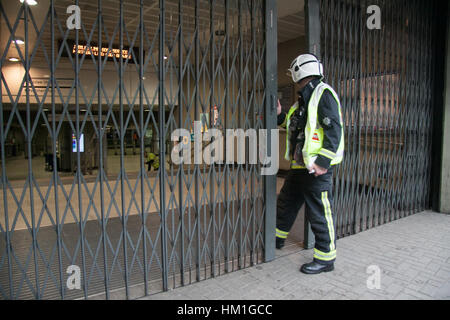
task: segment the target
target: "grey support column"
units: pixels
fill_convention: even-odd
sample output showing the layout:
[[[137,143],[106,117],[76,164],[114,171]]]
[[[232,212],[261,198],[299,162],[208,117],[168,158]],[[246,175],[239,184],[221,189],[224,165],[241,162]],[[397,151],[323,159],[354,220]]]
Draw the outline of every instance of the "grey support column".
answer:
[[[444,92],[443,119],[443,138],[441,173],[441,184],[440,193],[439,210],[440,212],[450,214],[450,38],[450,19],[447,19],[447,37],[446,41],[447,45],[446,52],[446,62],[444,79],[445,83]],[[448,17],[450,16],[450,12],[448,12]]]

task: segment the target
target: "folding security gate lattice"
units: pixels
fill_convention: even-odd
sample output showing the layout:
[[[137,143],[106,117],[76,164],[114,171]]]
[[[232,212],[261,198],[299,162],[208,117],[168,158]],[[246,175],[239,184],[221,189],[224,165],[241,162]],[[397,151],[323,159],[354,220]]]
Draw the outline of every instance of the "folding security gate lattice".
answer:
[[[0,82],[0,299],[19,299],[134,298],[181,286],[257,264],[273,257],[275,178],[261,176],[261,165],[240,164],[192,165],[178,166],[171,162],[171,133],[178,128],[193,130],[193,121],[201,121],[203,132],[213,129],[271,129],[275,127],[276,75],[276,0],[93,0],[39,0],[37,7],[10,0],[1,0],[0,21],[5,45],[0,52],[1,77]],[[432,141],[436,73],[434,61],[437,29],[434,17],[439,14],[438,1],[402,0],[383,1],[311,0],[306,3],[317,10],[309,18],[317,19],[320,30],[309,29],[310,48],[319,50],[329,82],[340,94],[345,121],[346,158],[335,174],[335,209],[338,215],[336,234],[341,238],[429,208]],[[382,30],[367,29],[367,8],[370,4],[379,6],[382,13]],[[81,29],[69,30],[66,24],[71,4],[81,9]],[[71,290],[69,281],[79,268],[81,290]]]
[[[170,160],[171,134],[177,128],[192,130],[194,121],[202,121],[202,129],[264,129],[270,112],[267,85],[267,2],[274,8],[274,1],[200,0],[100,0],[94,1],[40,0],[37,7],[10,0],[1,2],[0,15],[8,37],[1,59],[0,137],[1,145],[0,298],[7,299],[133,298],[184,285],[261,263],[265,258],[266,178],[261,175],[261,166],[248,164],[176,165]],[[79,7],[81,15],[80,29],[68,29],[67,20],[75,11],[66,11],[71,4]],[[76,290],[76,279],[79,270],[81,290]]]
[[[442,53],[436,51],[438,38],[437,22],[439,15],[439,1],[413,1],[395,0],[383,1],[321,0],[320,5],[320,48],[327,80],[337,91],[341,98],[345,126],[346,154],[344,163],[337,168],[334,182],[338,237],[345,237],[410,215],[430,208],[433,134],[433,118],[436,101],[435,83],[436,79],[436,62]],[[380,10],[381,29],[373,29],[369,18],[376,13],[370,6],[377,6]]]

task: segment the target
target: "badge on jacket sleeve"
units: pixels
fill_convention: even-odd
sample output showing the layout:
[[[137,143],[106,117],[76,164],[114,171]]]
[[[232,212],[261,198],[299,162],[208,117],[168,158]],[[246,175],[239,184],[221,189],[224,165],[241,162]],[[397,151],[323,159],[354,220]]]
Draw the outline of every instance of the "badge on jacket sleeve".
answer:
[[[324,126],[329,127],[330,127],[331,123],[331,119],[329,117],[325,117],[323,120],[323,122]]]
[[[313,141],[321,142],[320,141],[319,136],[316,132],[313,137]]]

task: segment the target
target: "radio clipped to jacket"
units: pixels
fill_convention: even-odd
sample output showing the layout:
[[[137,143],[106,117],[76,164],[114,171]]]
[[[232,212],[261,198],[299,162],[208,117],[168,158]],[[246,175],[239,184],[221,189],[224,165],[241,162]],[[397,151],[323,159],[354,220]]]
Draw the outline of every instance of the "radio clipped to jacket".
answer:
[[[289,131],[290,148],[290,152],[291,158],[295,160],[298,165],[305,165],[303,157],[303,148],[305,144],[305,130],[307,123],[307,111],[304,103],[300,99],[298,108],[292,116],[290,120]]]

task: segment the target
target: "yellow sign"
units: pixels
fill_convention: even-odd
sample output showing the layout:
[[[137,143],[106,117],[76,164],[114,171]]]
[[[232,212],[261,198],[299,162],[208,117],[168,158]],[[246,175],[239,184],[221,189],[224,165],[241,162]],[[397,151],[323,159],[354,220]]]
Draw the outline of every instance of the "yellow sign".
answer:
[[[104,47],[105,48],[101,48],[101,56],[103,57],[107,56],[109,58],[114,58],[114,57],[118,59],[122,57],[122,59],[127,59],[131,60],[132,56],[128,49],[124,49],[122,50],[113,48],[111,49]],[[99,54],[99,47],[95,46],[79,45],[74,44],[72,50],[72,54],[77,54],[82,55],[86,54],[87,56],[91,55],[98,56]]]

